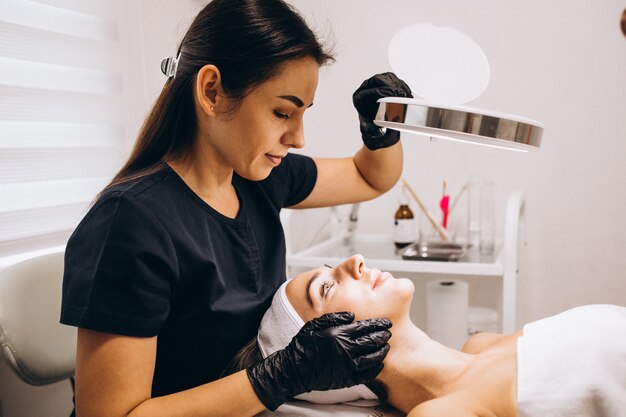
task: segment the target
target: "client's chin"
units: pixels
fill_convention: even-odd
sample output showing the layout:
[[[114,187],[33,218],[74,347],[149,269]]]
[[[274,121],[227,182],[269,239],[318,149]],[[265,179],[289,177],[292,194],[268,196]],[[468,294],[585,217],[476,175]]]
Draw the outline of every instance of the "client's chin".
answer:
[[[404,291],[412,297],[415,289],[414,282],[407,278],[396,278],[398,284],[401,288]]]
[[[388,301],[393,303],[393,309],[400,314],[400,316],[408,315],[409,313],[415,289],[414,282],[407,278],[394,278],[393,300]]]

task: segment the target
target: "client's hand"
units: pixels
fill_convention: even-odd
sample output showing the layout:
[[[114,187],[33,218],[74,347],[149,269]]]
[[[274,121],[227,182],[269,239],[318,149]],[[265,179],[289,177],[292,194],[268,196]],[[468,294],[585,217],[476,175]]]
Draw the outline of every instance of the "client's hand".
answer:
[[[269,410],[274,410],[280,405],[294,396],[314,390],[327,390],[348,387],[369,381],[376,377],[383,367],[382,361],[388,353],[391,322],[385,319],[369,319],[353,323],[354,315],[348,312],[327,314],[306,323],[285,349],[278,351],[247,369],[248,376],[258,397]]]

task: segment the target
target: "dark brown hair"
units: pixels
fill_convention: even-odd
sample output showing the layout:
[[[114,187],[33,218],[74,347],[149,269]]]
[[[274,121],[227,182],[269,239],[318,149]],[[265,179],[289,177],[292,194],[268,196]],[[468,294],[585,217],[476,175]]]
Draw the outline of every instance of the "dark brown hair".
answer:
[[[221,377],[225,377],[239,371],[247,368],[264,359],[261,353],[256,337],[255,337],[245,344],[231,360],[227,366],[222,372]]]
[[[175,76],[168,79],[139,132],[134,148],[128,160],[106,188],[155,172],[161,167],[165,159],[176,159],[187,156],[192,149],[197,127],[193,96],[193,86],[198,72],[204,65],[213,64],[220,70],[222,86],[226,95],[234,104],[234,108],[256,87],[277,75],[280,65],[290,60],[308,57],[314,58],[320,66],[333,61],[333,57],[319,41],[300,15],[289,5],[281,0],[213,0],[197,15],[178,47],[180,58]]]

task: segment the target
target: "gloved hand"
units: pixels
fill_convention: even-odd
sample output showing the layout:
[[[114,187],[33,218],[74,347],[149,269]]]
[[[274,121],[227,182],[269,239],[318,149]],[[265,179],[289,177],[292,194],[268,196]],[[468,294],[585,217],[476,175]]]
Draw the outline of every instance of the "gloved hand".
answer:
[[[347,312],[327,314],[306,323],[285,349],[276,352],[247,369],[247,374],[258,397],[265,406],[272,411],[286,401],[297,395],[314,390],[325,390],[343,388],[373,380],[383,368],[382,362],[389,350],[388,341],[392,334],[386,329],[391,328],[391,321],[384,319],[371,319],[354,322],[354,314]]]
[[[384,131],[373,123],[377,111],[379,106],[377,100],[384,97],[413,97],[409,86],[392,72],[378,74],[364,81],[358,89],[353,93],[353,103],[359,114],[360,125],[360,129],[364,143],[368,149],[373,150],[389,147],[397,143],[400,138],[400,132],[395,130],[387,129]]]

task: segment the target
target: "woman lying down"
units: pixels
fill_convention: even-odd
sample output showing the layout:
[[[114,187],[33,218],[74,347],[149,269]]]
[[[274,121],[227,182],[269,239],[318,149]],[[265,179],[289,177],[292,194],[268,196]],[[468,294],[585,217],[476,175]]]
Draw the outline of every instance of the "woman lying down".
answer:
[[[448,416],[461,417],[495,416],[500,417],[611,417],[626,416],[626,308],[609,305],[593,305],[575,308],[552,317],[528,324],[521,331],[509,335],[479,334],[470,337],[460,351],[446,347],[431,339],[410,321],[409,310],[414,291],[413,283],[407,279],[397,279],[388,273],[366,267],[363,257],[356,254],[334,268],[323,267],[302,273],[281,286],[262,321],[257,339],[240,352],[238,368],[243,369],[255,361],[287,346],[305,322],[327,313],[350,311],[356,320],[380,317],[389,319],[393,324],[389,341],[390,349],[375,385],[304,394],[296,398],[307,401],[286,403],[275,412],[280,415],[317,415],[327,407],[310,403],[342,403],[370,406],[381,399],[410,417]],[[387,415],[380,408],[373,413],[371,408],[343,407],[344,415]]]

